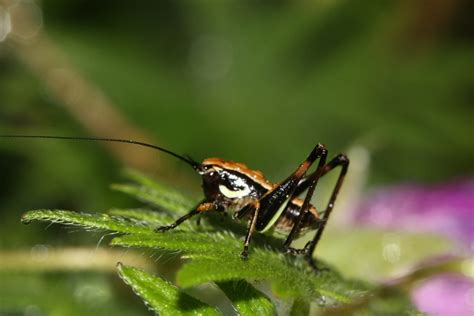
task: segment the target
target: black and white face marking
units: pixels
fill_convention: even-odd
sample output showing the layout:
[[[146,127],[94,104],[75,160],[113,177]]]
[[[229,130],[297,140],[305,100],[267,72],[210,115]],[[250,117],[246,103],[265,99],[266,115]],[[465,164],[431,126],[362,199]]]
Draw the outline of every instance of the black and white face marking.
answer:
[[[201,172],[203,179],[203,187],[206,198],[214,200],[224,200],[228,202],[229,206],[243,199],[257,199],[264,194],[267,190],[247,176],[234,170],[228,170],[219,166],[211,165],[206,165]]]
[[[227,185],[221,184],[219,184],[219,190],[222,194],[228,198],[232,199],[237,198],[242,198],[248,196],[252,192],[250,188],[241,178],[237,178],[235,182],[234,181],[235,186],[231,188],[227,187]]]

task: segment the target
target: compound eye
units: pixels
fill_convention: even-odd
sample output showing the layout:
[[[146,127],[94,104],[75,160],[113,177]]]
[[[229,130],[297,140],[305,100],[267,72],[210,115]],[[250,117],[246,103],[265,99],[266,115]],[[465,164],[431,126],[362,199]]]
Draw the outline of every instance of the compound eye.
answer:
[[[205,175],[211,178],[218,178],[219,176],[219,172],[215,168],[208,166],[205,170]]]

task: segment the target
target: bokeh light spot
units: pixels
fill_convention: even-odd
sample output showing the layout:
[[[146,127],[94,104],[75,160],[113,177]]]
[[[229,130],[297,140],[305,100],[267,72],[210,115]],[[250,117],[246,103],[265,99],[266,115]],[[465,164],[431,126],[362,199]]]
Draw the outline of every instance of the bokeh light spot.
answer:
[[[24,1],[19,1],[9,7],[8,10],[11,20],[11,32],[14,37],[19,40],[23,42],[30,42],[38,35],[42,28],[43,24],[43,18],[41,9],[34,1],[28,0],[22,0]]]
[[[42,262],[47,260],[49,256],[49,247],[48,245],[38,244],[31,248],[30,253],[32,260],[38,262]]]
[[[99,305],[104,303],[110,299],[111,293],[104,288],[104,287],[99,284],[88,283],[84,283],[77,286],[74,292],[74,297],[79,303],[91,305]]]
[[[0,42],[5,40],[11,31],[12,27],[11,26],[11,20],[9,12],[4,9],[5,8],[0,7]]]
[[[383,258],[390,263],[395,264],[400,261],[402,251],[401,249],[400,242],[399,238],[397,234],[385,234],[383,239],[383,243],[382,254]]]

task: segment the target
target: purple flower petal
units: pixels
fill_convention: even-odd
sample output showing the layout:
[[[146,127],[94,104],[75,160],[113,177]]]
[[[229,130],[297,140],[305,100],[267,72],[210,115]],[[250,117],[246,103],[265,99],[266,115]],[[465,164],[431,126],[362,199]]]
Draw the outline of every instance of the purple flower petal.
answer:
[[[356,222],[387,228],[399,228],[416,231],[429,231],[444,234],[467,244],[474,252],[474,179],[467,179],[426,186],[415,184],[408,184],[376,190],[362,202],[356,216]]]
[[[474,252],[474,178],[432,185],[408,184],[376,190],[362,202],[356,213],[355,219],[357,223],[376,226],[385,228],[409,230],[418,232],[427,231],[442,234],[459,241],[467,247],[469,252]],[[460,275],[440,275],[429,279],[420,284],[412,293],[412,297],[415,303],[420,310],[432,316],[444,315],[455,316],[474,315],[474,281]]]
[[[452,316],[470,316],[474,315],[474,281],[468,279],[458,275],[445,275],[436,277],[422,283],[414,292],[412,296],[414,302],[420,310],[432,316],[443,316],[447,315]]]

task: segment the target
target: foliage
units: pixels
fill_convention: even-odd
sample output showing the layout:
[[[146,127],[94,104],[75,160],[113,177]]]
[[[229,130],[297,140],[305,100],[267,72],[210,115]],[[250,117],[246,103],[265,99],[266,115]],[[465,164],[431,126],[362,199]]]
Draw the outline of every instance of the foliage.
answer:
[[[211,282],[215,282],[230,300],[237,311],[242,315],[273,315],[277,312],[274,301],[295,302],[291,311],[294,315],[308,314],[311,304],[329,307],[333,307],[351,303],[364,297],[374,287],[364,282],[345,279],[339,273],[323,262],[318,264],[325,269],[317,275],[302,258],[283,255],[276,247],[281,241],[271,236],[258,236],[252,245],[249,259],[244,261],[239,256],[242,246],[241,237],[246,225],[222,221],[214,215],[199,225],[191,220],[177,229],[163,233],[156,233],[154,228],[171,222],[172,218],[183,214],[193,202],[170,188],[158,184],[135,172],[127,173],[134,183],[113,186],[117,189],[150,204],[159,207],[163,211],[155,211],[148,209],[112,209],[106,214],[92,214],[58,210],[39,210],[27,212],[22,218],[22,222],[42,221],[82,227],[88,230],[107,231],[116,236],[111,240],[110,245],[131,248],[150,248],[162,252],[178,253],[184,264],[177,274],[176,281],[180,288],[162,279],[135,268],[119,264],[119,275],[152,310],[166,315],[174,313],[181,314],[217,314],[215,309],[185,293],[188,289]],[[404,295],[399,295],[402,299],[395,297],[389,306],[402,310],[411,306]],[[256,281],[260,285],[269,283],[272,291],[271,300],[253,286]],[[173,212],[173,216],[166,212]]]
[[[168,282],[158,277],[152,276],[145,272],[135,268],[118,264],[118,273],[125,283],[129,284],[137,295],[142,298],[147,306],[154,311],[166,315],[218,315],[217,310],[183,293],[177,288]]]

